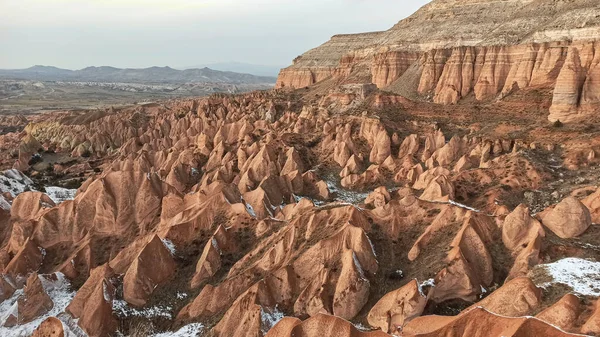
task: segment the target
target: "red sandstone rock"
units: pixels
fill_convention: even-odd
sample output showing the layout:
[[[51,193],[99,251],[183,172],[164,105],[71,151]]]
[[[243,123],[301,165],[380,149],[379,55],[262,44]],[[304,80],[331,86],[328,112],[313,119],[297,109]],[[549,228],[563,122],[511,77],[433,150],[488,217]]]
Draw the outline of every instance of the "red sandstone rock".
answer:
[[[536,239],[539,236],[544,236],[545,234],[543,229],[540,223],[529,215],[529,209],[523,205],[519,205],[513,212],[506,216],[502,228],[502,238],[505,246],[509,249],[518,251],[528,245],[531,241]]]
[[[162,285],[171,278],[175,270],[175,265],[171,253],[156,234],[150,240],[141,250],[135,258],[125,274],[123,281],[123,295],[125,300],[129,303],[136,306],[143,306],[156,287]]]
[[[442,175],[436,178],[430,182],[420,197],[420,199],[430,201],[448,201],[454,199],[454,188],[450,182],[449,182],[447,177]]]
[[[21,276],[22,277],[27,276],[31,272],[37,271],[42,263],[43,259],[43,255],[41,250],[31,241],[27,239],[24,244],[20,251],[16,254],[4,270],[5,273],[13,277]]]
[[[79,319],[78,325],[90,336],[99,337],[109,335],[115,332],[117,327],[117,321],[112,312],[115,289],[110,279],[114,276],[113,270],[107,265],[103,265],[93,270],[87,280],[77,293],[74,298],[66,309],[72,316]]]
[[[50,317],[43,321],[40,325],[33,333],[30,337],[64,337],[65,335],[63,324],[60,320],[54,317]]]
[[[191,288],[197,288],[202,282],[215,275],[221,267],[221,256],[225,250],[225,252],[229,252],[233,250],[233,242],[226,230],[222,225],[217,230],[207,243],[196,266],[196,271],[192,279],[191,284]]]
[[[291,336],[292,330],[298,325],[299,325],[303,322],[297,318],[291,317],[285,317],[277,323],[264,337],[268,337]]]
[[[481,307],[493,313],[503,316],[516,317],[529,315],[540,305],[541,299],[541,290],[535,286],[529,278],[524,277],[514,279],[508,282],[483,300],[474,305],[473,307]]]
[[[391,142],[390,138],[387,133],[382,126],[378,131],[374,139],[373,138],[374,145],[369,158],[370,162],[378,164],[382,164],[386,158],[390,156],[391,152],[390,145],[391,147]]]
[[[355,317],[366,303],[369,297],[370,283],[366,277],[356,254],[353,250],[345,250],[342,256],[342,267],[339,278],[337,282],[333,299],[333,314],[344,319],[351,319]]]
[[[319,314],[301,323],[289,320],[284,320],[275,326],[275,331],[267,336],[272,337],[315,337],[319,336],[342,337],[379,337],[390,336],[382,332],[378,332],[364,333],[359,331],[349,322],[336,317],[323,314]],[[297,324],[290,331],[290,325]]]
[[[596,191],[596,192],[591,194],[583,199],[582,202],[588,209],[590,213],[591,217],[592,223],[596,223],[594,224],[600,223],[600,191]]]
[[[413,320],[407,326],[404,331],[405,336],[418,337],[445,337],[456,336],[465,337],[469,336],[476,337],[499,337],[503,336],[508,337],[545,336],[554,337],[575,337],[577,335],[564,332],[551,325],[537,319],[528,317],[513,318],[496,315],[487,311],[483,308],[472,308],[455,317],[439,316],[427,316]]]
[[[9,277],[5,275],[0,275],[0,301],[3,301],[9,298],[13,295],[16,290],[14,284],[13,286],[12,281],[9,281]]]
[[[406,323],[422,314],[427,302],[427,296],[421,293],[421,290],[415,279],[403,287],[385,295],[370,311],[368,317],[369,324],[374,328],[378,328],[387,333],[400,333]]]
[[[366,199],[365,202],[366,205],[371,205],[375,207],[382,207],[388,202],[392,199],[389,193],[385,187],[379,187],[369,194]]]
[[[596,334],[600,333],[600,307],[598,301],[594,304],[594,310],[592,314],[583,325],[581,328],[581,333],[588,334]]]
[[[591,218],[589,210],[580,201],[573,197],[568,197],[562,201],[553,209],[543,217],[542,221],[544,225],[561,238],[571,238],[576,237],[584,233],[591,224]]]
[[[572,294],[567,294],[558,301],[555,304],[536,315],[536,318],[553,325],[556,326],[565,331],[570,331],[575,324],[581,311],[580,299]]]
[[[17,310],[18,315],[16,322],[18,324],[24,324],[32,321],[51,310],[55,305],[44,289],[40,277],[35,273],[28,278],[25,286],[23,295],[18,300],[16,304],[18,309]]]

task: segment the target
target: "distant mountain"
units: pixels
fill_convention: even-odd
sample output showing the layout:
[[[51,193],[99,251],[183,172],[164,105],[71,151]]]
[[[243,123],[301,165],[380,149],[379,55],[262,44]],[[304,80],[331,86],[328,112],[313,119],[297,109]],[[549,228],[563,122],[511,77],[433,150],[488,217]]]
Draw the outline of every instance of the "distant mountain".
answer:
[[[37,65],[26,69],[6,70],[0,69],[0,78],[47,81],[93,82],[116,82],[139,83],[219,83],[242,84],[275,83],[275,77],[253,75],[228,71],[221,71],[208,68],[179,70],[168,67],[153,67],[141,69],[122,69],[108,66],[94,67],[89,67],[79,70],[70,70],[49,66]]]
[[[229,71],[241,73],[245,73],[260,76],[272,76],[276,77],[284,66],[270,65],[259,65],[236,62],[225,62],[221,63],[217,63],[209,64],[198,66],[182,67],[182,69],[201,68],[207,67],[215,70],[224,71]]]

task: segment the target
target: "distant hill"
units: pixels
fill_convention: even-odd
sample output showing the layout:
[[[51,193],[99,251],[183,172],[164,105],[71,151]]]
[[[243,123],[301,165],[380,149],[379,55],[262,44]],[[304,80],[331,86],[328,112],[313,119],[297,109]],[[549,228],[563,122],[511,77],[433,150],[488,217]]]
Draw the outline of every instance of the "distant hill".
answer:
[[[194,66],[182,67],[182,69],[202,68],[207,67],[211,69],[222,71],[230,71],[234,72],[250,74],[260,76],[272,76],[276,77],[284,66],[270,65],[260,65],[244,63],[236,62],[223,62],[221,63],[215,63],[198,66]]]
[[[208,68],[179,70],[168,67],[153,67],[141,69],[123,69],[105,66],[97,67],[89,67],[79,70],[70,70],[49,66],[37,65],[26,69],[6,70],[0,69],[0,78],[47,81],[93,82],[116,82],[139,83],[217,83],[244,84],[275,83],[276,78],[268,76],[259,76],[228,71],[221,71]]]

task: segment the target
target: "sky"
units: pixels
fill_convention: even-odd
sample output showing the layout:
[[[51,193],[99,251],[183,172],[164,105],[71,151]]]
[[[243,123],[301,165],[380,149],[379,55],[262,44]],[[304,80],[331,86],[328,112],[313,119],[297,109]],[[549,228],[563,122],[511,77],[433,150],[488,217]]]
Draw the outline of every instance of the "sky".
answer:
[[[235,62],[274,66],[287,66],[298,55],[325,42],[334,34],[386,30],[425,4],[430,0],[0,0],[0,68],[9,69],[25,68],[34,65],[49,65],[70,69],[106,65],[118,67],[140,68],[154,66],[168,66],[179,68],[216,63]]]

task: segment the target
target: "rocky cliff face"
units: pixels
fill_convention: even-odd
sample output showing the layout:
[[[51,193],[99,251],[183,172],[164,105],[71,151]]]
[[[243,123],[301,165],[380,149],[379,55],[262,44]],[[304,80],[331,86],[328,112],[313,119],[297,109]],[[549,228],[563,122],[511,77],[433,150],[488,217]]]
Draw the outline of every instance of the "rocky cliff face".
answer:
[[[352,72],[367,69],[371,76],[371,82],[382,88],[407,96],[431,99],[438,104],[453,104],[472,93],[477,100],[501,98],[517,90],[533,88],[550,88],[554,95],[549,120],[577,121],[595,109],[600,102],[597,95],[598,70],[597,39],[600,35],[600,4],[595,1],[512,0],[508,1],[435,0],[385,32],[335,36],[328,42],[298,57],[292,66],[282,70],[277,83],[278,87],[305,87],[331,78],[338,84],[357,81]]]

